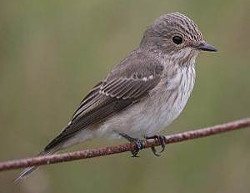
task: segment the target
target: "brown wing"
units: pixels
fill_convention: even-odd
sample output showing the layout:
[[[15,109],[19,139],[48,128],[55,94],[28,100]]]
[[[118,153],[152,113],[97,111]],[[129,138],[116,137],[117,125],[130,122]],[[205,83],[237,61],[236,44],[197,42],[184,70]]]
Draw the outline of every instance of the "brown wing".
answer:
[[[133,60],[136,64],[131,63],[127,64],[122,63],[116,67],[103,83],[99,84],[91,90],[91,91],[85,98],[80,105],[80,106],[75,112],[72,119],[71,123],[53,140],[50,143],[44,150],[48,150],[54,147],[68,139],[73,136],[79,131],[92,125],[97,124],[104,121],[108,118],[117,113],[125,109],[132,104],[141,100],[159,83],[161,74],[163,69],[162,67],[156,66],[155,61],[147,60],[149,61],[139,61]],[[138,70],[131,71],[131,64],[133,69],[137,64],[141,67],[136,69]],[[124,62],[129,62],[128,60]]]

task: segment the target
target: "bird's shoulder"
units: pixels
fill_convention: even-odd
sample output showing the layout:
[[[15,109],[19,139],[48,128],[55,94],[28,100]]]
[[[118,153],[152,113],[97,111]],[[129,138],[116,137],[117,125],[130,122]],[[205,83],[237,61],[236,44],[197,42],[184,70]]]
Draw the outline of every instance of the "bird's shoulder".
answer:
[[[114,67],[114,68],[105,79],[106,82],[119,78],[127,78],[144,79],[152,75],[156,77],[160,76],[162,74],[164,67],[160,59],[155,55],[151,53],[144,50],[137,49],[129,54],[126,58]]]

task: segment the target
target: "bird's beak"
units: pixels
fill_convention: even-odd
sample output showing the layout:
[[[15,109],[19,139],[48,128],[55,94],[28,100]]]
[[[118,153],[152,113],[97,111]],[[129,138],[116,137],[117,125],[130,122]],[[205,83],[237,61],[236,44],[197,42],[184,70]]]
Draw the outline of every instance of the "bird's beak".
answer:
[[[196,47],[200,50],[205,51],[215,52],[219,50],[216,48],[216,47],[209,44],[205,42],[203,42],[201,43]]]

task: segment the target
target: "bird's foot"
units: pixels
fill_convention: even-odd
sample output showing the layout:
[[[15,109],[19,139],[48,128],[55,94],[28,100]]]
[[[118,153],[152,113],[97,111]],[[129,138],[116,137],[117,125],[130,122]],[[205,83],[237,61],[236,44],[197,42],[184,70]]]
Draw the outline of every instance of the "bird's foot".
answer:
[[[155,139],[159,140],[160,144],[161,144],[162,150],[158,152],[157,153],[156,147],[152,146],[154,147],[151,147],[151,149],[154,155],[158,157],[162,155],[160,154],[165,150],[166,144],[166,137],[162,135],[154,135],[156,136],[149,137],[145,137],[145,139]]]
[[[136,148],[135,149],[131,151],[132,155],[132,157],[139,157],[138,154],[140,150],[144,148],[143,143],[140,139],[136,138],[133,138],[125,134],[121,134],[120,132],[120,136],[121,136],[127,140],[132,143],[135,143],[136,144]]]

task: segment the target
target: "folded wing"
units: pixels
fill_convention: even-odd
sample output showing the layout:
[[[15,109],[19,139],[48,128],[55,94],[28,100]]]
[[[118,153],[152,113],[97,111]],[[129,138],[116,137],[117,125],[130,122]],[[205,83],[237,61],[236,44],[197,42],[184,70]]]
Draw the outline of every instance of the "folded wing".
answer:
[[[127,59],[118,65],[116,67],[105,80],[94,87],[90,92],[83,100],[79,107],[75,112],[69,125],[54,139],[46,146],[45,151],[49,151],[50,149],[55,147],[64,142],[76,134],[81,130],[93,125],[103,122],[114,114],[124,110],[132,104],[144,99],[153,88],[159,83],[160,79],[163,69],[163,67],[154,60],[148,59],[145,57],[141,58],[137,56],[130,56],[130,59]]]

